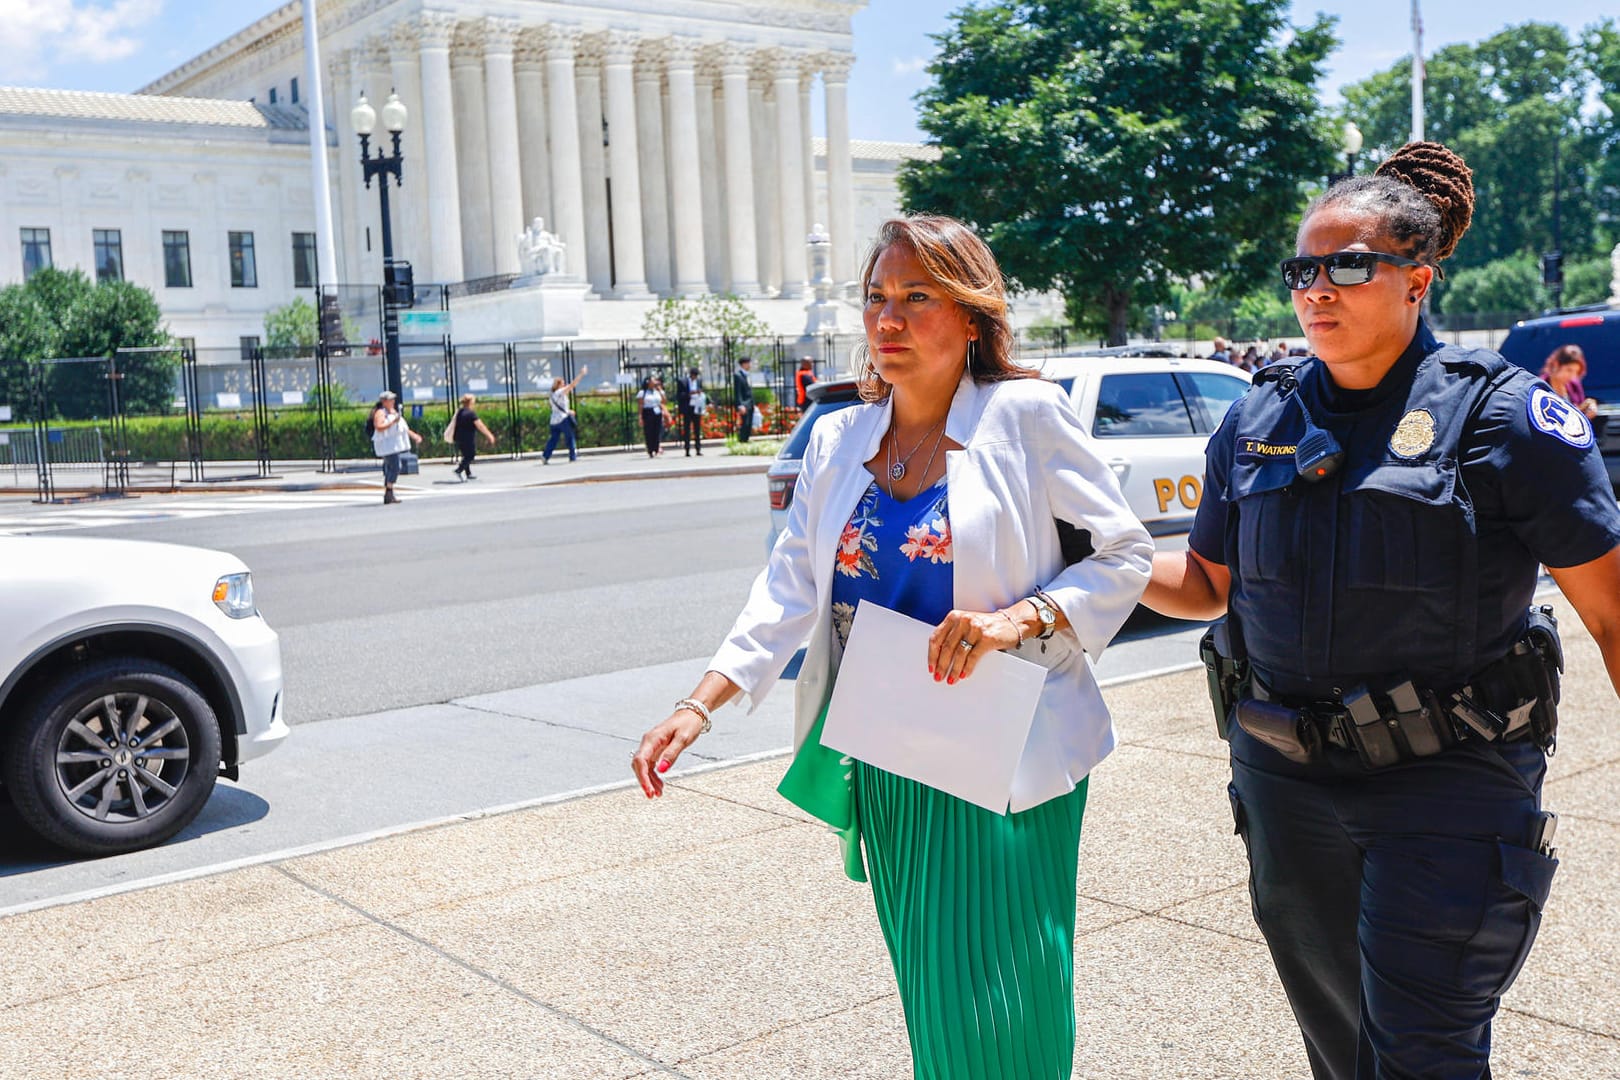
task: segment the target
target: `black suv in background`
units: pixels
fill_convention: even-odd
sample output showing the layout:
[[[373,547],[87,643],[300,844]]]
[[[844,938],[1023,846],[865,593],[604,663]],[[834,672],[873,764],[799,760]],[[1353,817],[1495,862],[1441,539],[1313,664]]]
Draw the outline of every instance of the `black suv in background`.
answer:
[[[811,384],[806,391],[807,405],[799,420],[766,472],[771,515],[771,525],[767,540],[767,550],[774,546],[776,538],[784,527],[812,428],[823,416],[858,403],[858,384],[854,378],[842,377]]]
[[[1598,307],[1563,311],[1516,323],[1498,349],[1512,363],[1538,375],[1548,356],[1559,347],[1570,344],[1579,346],[1584,352],[1588,370],[1582,384],[1587,395],[1599,403],[1599,412],[1593,423],[1611,482],[1620,493],[1620,308]]]

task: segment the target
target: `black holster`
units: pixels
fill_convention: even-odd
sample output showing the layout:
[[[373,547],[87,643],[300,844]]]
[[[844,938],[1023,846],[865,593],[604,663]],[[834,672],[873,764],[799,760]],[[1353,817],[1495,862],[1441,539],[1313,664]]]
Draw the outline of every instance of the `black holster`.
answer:
[[[1223,740],[1228,739],[1232,714],[1238,703],[1249,696],[1251,678],[1249,665],[1241,646],[1241,638],[1236,635],[1229,619],[1210,627],[1200,641],[1199,651],[1206,670],[1207,686],[1215,716],[1217,734]]]
[[[1245,698],[1237,702],[1234,712],[1238,723],[1246,733],[1297,764],[1309,764],[1321,757],[1321,732],[1304,711],[1253,698]]]

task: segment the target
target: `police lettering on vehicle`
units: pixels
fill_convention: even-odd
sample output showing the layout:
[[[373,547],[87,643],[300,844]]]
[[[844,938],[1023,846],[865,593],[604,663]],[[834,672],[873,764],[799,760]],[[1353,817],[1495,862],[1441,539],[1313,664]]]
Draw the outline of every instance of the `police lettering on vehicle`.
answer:
[[[1577,449],[1585,449],[1594,444],[1595,435],[1591,424],[1581,412],[1555,393],[1545,388],[1538,387],[1531,393],[1528,403],[1528,416],[1531,423],[1537,430],[1557,438]]]

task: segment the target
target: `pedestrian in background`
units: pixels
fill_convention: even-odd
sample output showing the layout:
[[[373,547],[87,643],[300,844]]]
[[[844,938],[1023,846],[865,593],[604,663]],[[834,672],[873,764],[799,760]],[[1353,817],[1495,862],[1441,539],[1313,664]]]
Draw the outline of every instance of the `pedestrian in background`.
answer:
[[[550,397],[550,431],[542,458],[543,464],[549,464],[549,460],[559,441],[566,440],[569,462],[577,461],[577,418],[570,401],[570,393],[576,389],[588,370],[588,366],[582,365],[574,380],[565,383],[560,377],[554,377]]]
[[[737,435],[739,442],[746,443],[750,441],[753,428],[754,394],[751,379],[751,357],[743,356],[737,362],[737,367],[732,376],[733,399],[737,417]]]
[[[677,406],[681,427],[683,450],[686,456],[691,456],[695,447],[697,455],[702,456],[701,420],[706,406],[706,396],[703,391],[700,369],[693,365],[677,382]]]
[[[1586,375],[1587,368],[1584,352],[1578,345],[1568,344],[1554,350],[1547,359],[1541,372],[1541,378],[1562,398],[1581,411],[1588,419],[1596,416],[1598,403],[1585,394],[1582,381]]]
[[[1540,795],[1555,732],[1561,655],[1549,609],[1530,608],[1542,562],[1597,641],[1612,683],[1620,689],[1620,516],[1589,422],[1495,352],[1441,344],[1422,319],[1423,298],[1470,223],[1475,196],[1468,166],[1442,144],[1407,144],[1369,175],[1338,181],[1308,207],[1281,276],[1315,357],[1263,369],[1208,443],[1206,483],[1185,552],[1158,554],[1144,604],[1164,614],[1207,621],[1225,615],[1226,660],[1212,667],[1232,763],[1231,805],[1249,857],[1252,913],[1269,947],[1318,1080],[1477,1079],[1490,1076],[1491,1022],[1534,942],[1557,864]]]
[[[1233,359],[1229,350],[1228,342],[1222,336],[1213,338],[1213,350],[1210,356],[1211,360],[1224,363],[1234,363]]]
[[[808,403],[807,393],[809,387],[817,381],[814,371],[814,362],[812,357],[804,356],[799,359],[799,367],[795,374],[795,405],[801,412]]]
[[[647,456],[651,458],[662,455],[661,444],[665,423],[668,418],[665,396],[659,376],[648,376],[643,381],[642,388],[637,394],[644,434]]]
[[[496,443],[496,439],[473,408],[476,395],[466,392],[460,399],[460,407],[453,419],[452,439],[460,458],[454,473],[465,481],[475,479],[471,471],[471,466],[476,454],[476,437],[482,433],[492,448]]]
[[[862,404],[827,417],[812,433],[786,528],[725,641],[694,692],[643,737],[632,770],[649,799],[663,793],[662,773],[710,726],[710,713],[742,692],[759,704],[803,642],[809,641],[796,686],[796,755],[781,789],[801,805],[818,805],[846,841],[845,873],[871,882],[877,917],[894,967],[918,1079],[1059,1080],[1071,1073],[1075,1035],[1073,968],[1078,850],[1089,772],[1116,740],[1090,665],[1131,612],[1148,575],[1153,542],[1125,502],[1112,470],[1098,457],[1061,389],[1015,363],[1003,278],[989,250],[963,223],[945,217],[919,216],[886,221],[861,276],[868,354],[860,377]],[[820,730],[858,602],[882,604],[935,627],[914,662],[948,685],[973,676],[979,657],[1005,649],[1048,669],[1005,812],[990,811],[920,782],[842,756],[820,744]],[[1059,521],[1088,532],[1093,553],[1071,560],[1061,548]]]
[[[410,429],[404,416],[397,406],[397,396],[392,390],[385,390],[379,396],[371,415],[369,424],[375,455],[381,459],[384,478],[383,504],[394,504],[400,501],[395,494],[394,487],[400,472],[400,456],[408,451],[413,443],[420,444],[422,437]]]
[[[1260,354],[1258,348],[1251,344],[1244,351],[1238,364],[1241,369],[1252,373],[1260,367]]]

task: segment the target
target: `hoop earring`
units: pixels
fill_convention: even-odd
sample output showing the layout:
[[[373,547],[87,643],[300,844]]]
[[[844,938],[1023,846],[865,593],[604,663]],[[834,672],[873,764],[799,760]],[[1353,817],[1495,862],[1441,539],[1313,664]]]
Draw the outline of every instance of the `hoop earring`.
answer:
[[[968,368],[971,373],[978,365],[979,361],[979,344],[977,339],[969,339],[967,357]]]

